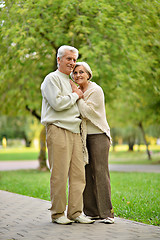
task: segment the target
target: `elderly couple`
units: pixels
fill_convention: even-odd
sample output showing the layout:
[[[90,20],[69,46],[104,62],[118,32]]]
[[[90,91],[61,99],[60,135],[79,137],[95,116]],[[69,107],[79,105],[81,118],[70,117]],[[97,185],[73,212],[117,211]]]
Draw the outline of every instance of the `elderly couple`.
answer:
[[[46,137],[48,152],[48,157],[51,174],[50,180],[51,214],[52,222],[60,224],[70,224],[74,222],[86,224],[94,223],[97,218],[104,223],[114,223],[114,215],[111,200],[111,196],[110,179],[108,165],[108,156],[111,138],[110,135],[110,129],[107,122],[106,117],[103,92],[100,86],[91,81],[92,76],[92,72],[88,64],[84,62],[76,62],[78,57],[78,50],[74,47],[63,45],[58,49],[57,58],[58,69],[48,74],[45,78],[41,86],[42,96],[42,105],[41,120],[42,124],[46,126]],[[68,202],[67,215],[65,212],[67,203],[66,190],[67,180],[69,181],[68,188]],[[70,80],[70,73],[73,80]]]

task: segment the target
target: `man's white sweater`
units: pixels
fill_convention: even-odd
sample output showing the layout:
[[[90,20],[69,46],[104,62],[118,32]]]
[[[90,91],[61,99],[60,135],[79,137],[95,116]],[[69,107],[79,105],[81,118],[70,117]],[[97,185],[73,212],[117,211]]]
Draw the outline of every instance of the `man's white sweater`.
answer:
[[[67,129],[68,130],[74,133],[79,133],[80,131],[80,124],[81,122],[79,110],[76,102],[79,98],[78,94],[74,93],[72,93],[72,88],[71,88],[69,76],[63,73],[58,70],[54,71],[56,72],[52,72],[46,76],[42,84],[41,85],[41,90],[43,99],[42,100],[41,122],[41,123],[46,126],[49,124],[53,124],[61,128]]]

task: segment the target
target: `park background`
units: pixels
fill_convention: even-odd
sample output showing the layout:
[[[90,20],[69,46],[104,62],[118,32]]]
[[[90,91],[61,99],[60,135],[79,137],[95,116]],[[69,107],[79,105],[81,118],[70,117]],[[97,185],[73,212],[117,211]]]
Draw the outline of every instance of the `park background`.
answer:
[[[45,142],[45,129],[40,123],[41,101],[40,85],[47,74],[57,68],[56,57],[57,49],[63,44],[75,46],[79,51],[79,61],[85,61],[90,65],[93,72],[93,80],[101,86],[105,95],[107,119],[111,128],[112,144],[110,155],[110,162],[114,163],[143,164],[160,164],[160,54],[159,19],[160,5],[159,1],[125,0],[121,1],[101,0],[94,1],[88,0],[65,0],[59,1],[39,0],[12,1],[0,1],[0,43],[1,47],[0,64],[1,71],[0,80],[0,160],[28,160],[39,159],[40,167],[35,171],[19,171],[12,173],[1,173],[1,189],[42,198],[49,199],[49,175],[46,165],[47,156]],[[160,201],[159,174],[119,174],[111,173],[114,207],[116,215],[155,225],[160,225]],[[24,180],[27,174],[31,174],[30,188],[26,191],[28,186],[19,186],[21,173]],[[41,187],[35,186],[32,180],[41,175],[42,180]],[[123,187],[117,184],[119,178],[123,183]],[[17,189],[12,188],[11,183],[17,184]],[[8,186],[6,178],[8,178]]]

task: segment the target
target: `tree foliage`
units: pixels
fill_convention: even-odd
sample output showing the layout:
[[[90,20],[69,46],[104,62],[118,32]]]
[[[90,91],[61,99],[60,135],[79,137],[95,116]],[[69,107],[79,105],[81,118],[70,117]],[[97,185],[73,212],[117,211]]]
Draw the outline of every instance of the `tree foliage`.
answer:
[[[27,118],[23,116],[14,117],[8,116],[1,116],[0,119],[0,142],[4,136],[7,140],[10,139],[24,139],[25,141],[26,146],[29,147],[32,141],[36,137],[37,131],[35,130],[39,127],[38,124],[39,122],[34,118],[29,115]]]
[[[34,110],[40,116],[41,100],[40,85],[46,74],[56,69],[56,52],[59,46],[65,44],[74,46],[79,49],[80,55],[79,60],[87,61],[90,65],[93,71],[94,81],[101,85],[105,93],[107,105],[109,108],[110,120],[111,126],[120,122],[133,122],[134,125],[139,122],[160,123],[160,88],[159,75],[160,71],[159,66],[160,46],[159,31],[160,23],[159,19],[160,5],[158,1],[124,0],[107,1],[103,0],[60,0],[29,0],[13,1],[9,0],[3,2],[0,10],[1,20],[1,36],[0,34],[1,48],[0,65],[1,71],[0,82],[1,86],[0,91],[0,108],[1,114],[25,114],[26,106],[30,109]]]

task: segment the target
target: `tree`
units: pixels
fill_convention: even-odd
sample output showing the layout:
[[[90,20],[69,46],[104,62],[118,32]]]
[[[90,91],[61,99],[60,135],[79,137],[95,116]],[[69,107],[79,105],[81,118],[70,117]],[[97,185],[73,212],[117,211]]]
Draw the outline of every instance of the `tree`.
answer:
[[[1,116],[0,119],[0,139],[3,139],[1,138],[6,137],[6,139],[24,139],[25,141],[26,147],[30,147],[30,145],[32,141],[35,136],[35,130],[33,127],[35,120],[30,116],[26,117],[28,118],[21,116],[14,117],[6,116]],[[37,125],[36,126],[37,128]]]
[[[13,1],[4,1],[4,5],[1,9],[1,50],[0,65],[1,69],[0,110],[3,113],[12,115],[21,114],[26,114],[26,107],[32,113],[40,118],[41,98],[40,85],[45,75],[56,69],[56,62],[55,55],[57,50],[60,45],[67,44],[77,47],[80,53],[80,59],[88,62],[93,70],[94,81],[101,85],[104,91],[108,105],[113,106],[119,102],[130,105],[130,109],[136,109],[136,115],[138,112],[139,119],[144,121],[159,122],[160,104],[159,73],[159,34],[158,30],[159,22],[159,3],[155,0],[152,1],[148,0],[144,1],[136,0],[112,1],[98,0],[94,1],[88,0],[64,0],[60,1],[42,0],[29,1],[31,0]],[[131,112],[129,112],[131,119],[135,118]]]

